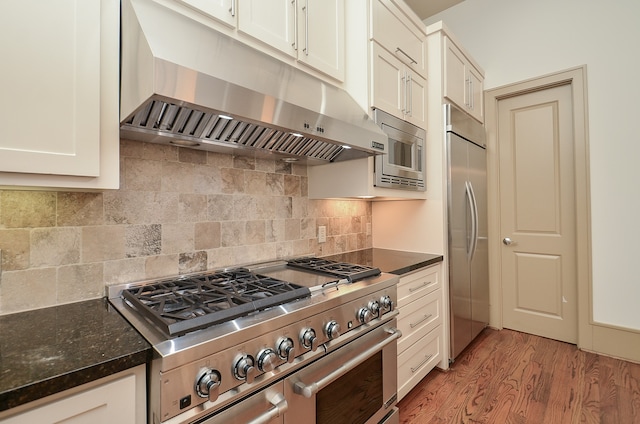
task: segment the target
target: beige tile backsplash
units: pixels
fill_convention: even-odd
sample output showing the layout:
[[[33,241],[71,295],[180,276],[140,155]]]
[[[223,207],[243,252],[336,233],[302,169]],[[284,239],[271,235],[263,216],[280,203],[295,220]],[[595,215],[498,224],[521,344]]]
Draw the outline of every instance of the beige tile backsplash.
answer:
[[[366,235],[366,223],[371,221],[371,201],[308,200],[306,167],[277,161],[210,153],[188,149],[121,140],[121,189],[96,193],[0,190],[0,315],[103,296],[107,285],[307,254],[325,255],[371,247],[371,237]],[[327,225],[327,243],[317,244],[316,230],[319,225]]]

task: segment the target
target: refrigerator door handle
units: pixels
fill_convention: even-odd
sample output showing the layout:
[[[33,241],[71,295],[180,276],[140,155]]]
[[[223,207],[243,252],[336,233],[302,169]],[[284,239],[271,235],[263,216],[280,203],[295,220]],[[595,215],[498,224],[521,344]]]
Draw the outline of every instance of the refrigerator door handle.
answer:
[[[476,250],[479,231],[478,226],[478,217],[477,204],[473,187],[472,183],[469,181],[467,181],[467,189],[469,194],[472,223],[471,246],[469,252],[469,261],[473,260]]]
[[[469,211],[469,215],[471,219],[471,225],[470,234],[468,227],[467,230],[466,237],[467,241],[466,245],[467,257],[468,261],[471,261],[473,254],[474,239],[476,231],[476,222],[474,212],[474,201],[472,193],[472,189],[469,181],[465,181],[465,188],[466,204]]]

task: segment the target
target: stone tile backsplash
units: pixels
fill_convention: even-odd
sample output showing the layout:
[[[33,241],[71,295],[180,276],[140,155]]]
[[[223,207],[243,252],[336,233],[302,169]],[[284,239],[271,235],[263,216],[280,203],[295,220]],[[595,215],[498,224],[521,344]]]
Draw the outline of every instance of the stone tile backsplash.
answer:
[[[309,200],[307,192],[306,166],[268,160],[211,153],[182,148],[121,140],[121,186],[119,190],[98,192],[65,192],[0,190],[0,314],[4,314],[104,296],[107,285],[244,264],[306,254],[326,255],[371,247],[371,236],[366,236],[366,223],[371,221],[371,201]],[[318,244],[315,231],[319,225],[327,226],[327,243]]]

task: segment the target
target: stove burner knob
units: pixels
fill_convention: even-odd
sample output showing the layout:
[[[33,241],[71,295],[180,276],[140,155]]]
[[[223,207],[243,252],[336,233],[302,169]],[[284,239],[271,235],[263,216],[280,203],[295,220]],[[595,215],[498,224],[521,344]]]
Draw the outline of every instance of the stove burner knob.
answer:
[[[325,329],[327,337],[331,340],[336,338],[340,336],[340,331],[341,329],[339,323],[333,320],[326,325],[326,329]]]
[[[236,379],[244,381],[249,384],[253,383],[255,376],[256,372],[254,358],[249,355],[242,355],[236,362],[233,370],[235,375]]]
[[[293,340],[290,338],[283,338],[278,342],[277,349],[278,354],[280,358],[285,359],[288,363],[292,363],[295,358],[295,348]]]
[[[386,295],[382,297],[381,296],[380,303],[382,308],[388,311],[392,311],[394,307],[392,299],[387,295]]]
[[[314,330],[310,328],[309,328],[305,330],[304,329],[301,335],[301,342],[304,347],[313,351],[317,350],[317,339],[316,334]]]
[[[364,324],[368,323],[372,320],[373,316],[371,312],[367,307],[362,307],[358,312],[357,316],[360,323]]]
[[[270,348],[266,348],[259,352],[257,358],[257,363],[260,370],[264,372],[268,372],[272,371],[275,367],[275,361],[277,360],[277,356],[275,352]]]
[[[195,389],[199,397],[206,398],[210,401],[215,401],[218,397],[219,393],[219,389],[221,382],[221,376],[219,372],[215,370],[209,369],[202,369],[196,381]]]
[[[381,315],[381,311],[380,304],[378,301],[374,300],[368,303],[368,307],[370,311],[371,311],[373,315],[379,318]]]

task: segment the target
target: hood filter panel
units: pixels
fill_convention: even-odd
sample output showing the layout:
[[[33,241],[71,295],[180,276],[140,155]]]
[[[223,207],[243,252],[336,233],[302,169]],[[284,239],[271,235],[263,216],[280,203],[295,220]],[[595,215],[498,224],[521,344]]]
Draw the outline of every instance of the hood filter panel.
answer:
[[[281,130],[258,125],[233,118],[221,114],[199,110],[191,106],[183,106],[160,100],[151,100],[129,119],[122,123],[121,128],[125,129],[200,143],[221,143],[236,147],[246,147],[284,154],[291,156],[308,157],[330,162],[337,158],[346,148],[331,143]]]

